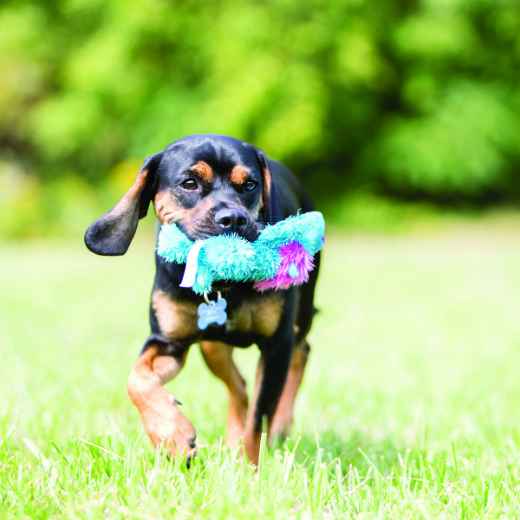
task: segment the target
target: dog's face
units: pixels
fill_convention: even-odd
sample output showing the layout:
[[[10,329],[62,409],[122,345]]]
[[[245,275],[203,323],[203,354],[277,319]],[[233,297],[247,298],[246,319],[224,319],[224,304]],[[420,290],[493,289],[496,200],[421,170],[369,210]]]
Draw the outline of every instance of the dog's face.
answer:
[[[91,225],[85,236],[86,245],[95,253],[106,255],[117,255],[125,253],[136,230],[138,220],[146,214],[150,201],[154,204],[156,215],[161,223],[176,223],[192,240],[203,239],[225,233],[235,233],[249,240],[254,240],[264,225],[270,222],[271,193],[272,183],[267,161],[261,152],[249,144],[223,136],[203,135],[189,137],[173,143],[163,151],[147,159],[134,184],[114,208]]]
[[[163,223],[175,222],[192,240],[203,239],[223,233],[235,233],[249,240],[254,240],[264,222],[263,204],[264,182],[263,167],[259,161],[258,152],[251,146],[234,140],[203,137],[192,137],[173,144],[163,153],[157,171],[157,189],[153,200],[158,219]]]

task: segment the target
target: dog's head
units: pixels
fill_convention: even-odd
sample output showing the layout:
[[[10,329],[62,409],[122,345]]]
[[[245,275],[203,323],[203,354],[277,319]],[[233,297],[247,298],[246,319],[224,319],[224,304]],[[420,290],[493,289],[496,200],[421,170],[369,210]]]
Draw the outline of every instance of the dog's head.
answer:
[[[249,240],[254,240],[263,226],[273,221],[274,189],[268,161],[261,151],[251,145],[228,137],[209,135],[189,137],[173,143],[164,150],[146,159],[134,183],[114,208],[94,222],[86,231],[85,242],[88,248],[95,253],[103,255],[121,255],[126,252],[136,231],[139,219],[146,216],[150,202],[154,204],[156,215],[161,223],[176,223],[193,241],[224,233],[235,233]]]

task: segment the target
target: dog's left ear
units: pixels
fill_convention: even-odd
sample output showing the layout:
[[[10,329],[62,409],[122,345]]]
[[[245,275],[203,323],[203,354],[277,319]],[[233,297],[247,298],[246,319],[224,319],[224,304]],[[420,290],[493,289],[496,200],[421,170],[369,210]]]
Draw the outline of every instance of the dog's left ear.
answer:
[[[157,186],[157,170],[163,154],[160,152],[146,159],[133,184],[116,205],[112,209],[90,225],[85,234],[84,241],[89,250],[97,254],[107,256],[114,256],[123,255],[127,250],[136,231],[139,219],[147,215],[148,208]]]
[[[273,224],[281,219],[277,201],[275,181],[274,181],[271,169],[269,165],[269,161],[265,155],[261,150],[256,149],[256,154],[261,167],[263,187],[262,194],[262,209],[265,221],[268,224]]]

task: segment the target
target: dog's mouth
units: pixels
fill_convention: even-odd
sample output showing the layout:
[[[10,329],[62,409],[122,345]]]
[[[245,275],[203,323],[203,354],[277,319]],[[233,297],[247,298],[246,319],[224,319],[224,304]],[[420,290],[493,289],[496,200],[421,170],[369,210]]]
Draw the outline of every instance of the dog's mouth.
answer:
[[[238,236],[250,242],[254,242],[258,237],[260,232],[265,226],[258,222],[253,222],[239,233],[232,231],[223,231],[211,222],[205,221],[186,224],[182,222],[176,222],[176,224],[187,237],[192,241],[205,240],[212,237],[227,235],[233,235]],[[237,285],[237,281],[223,280],[213,282],[213,291],[220,291],[225,292],[230,290]]]
[[[238,236],[250,242],[255,241],[258,237],[260,230],[259,226],[256,222],[249,225],[245,228],[238,232],[231,230],[224,231],[212,223],[204,222],[186,225],[181,222],[177,222],[178,227],[183,231],[185,235],[193,241],[201,240],[205,240],[212,237],[224,235],[233,235]]]

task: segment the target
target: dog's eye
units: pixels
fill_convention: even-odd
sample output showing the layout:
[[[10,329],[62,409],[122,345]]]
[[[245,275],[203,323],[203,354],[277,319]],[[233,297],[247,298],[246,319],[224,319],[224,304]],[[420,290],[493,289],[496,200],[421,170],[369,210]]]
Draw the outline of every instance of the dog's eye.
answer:
[[[258,183],[257,182],[252,180],[248,180],[244,185],[244,189],[249,192],[252,191],[256,188]]]
[[[181,184],[182,187],[187,190],[195,190],[198,188],[198,184],[196,180],[192,178],[187,178],[189,179],[184,180]]]

